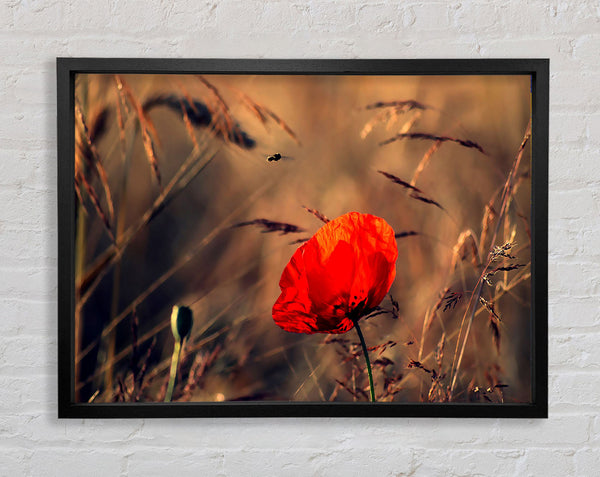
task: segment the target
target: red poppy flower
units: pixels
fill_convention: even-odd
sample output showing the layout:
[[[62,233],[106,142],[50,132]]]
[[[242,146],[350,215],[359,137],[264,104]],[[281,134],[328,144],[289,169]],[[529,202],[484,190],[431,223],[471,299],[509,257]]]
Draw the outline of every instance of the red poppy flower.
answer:
[[[354,322],[379,305],[389,290],[396,274],[397,247],[393,229],[384,219],[372,215],[350,212],[327,223],[308,241],[298,248],[283,271],[280,281],[281,293],[273,307],[273,318],[277,325],[287,331],[301,333],[344,333],[353,328]]]

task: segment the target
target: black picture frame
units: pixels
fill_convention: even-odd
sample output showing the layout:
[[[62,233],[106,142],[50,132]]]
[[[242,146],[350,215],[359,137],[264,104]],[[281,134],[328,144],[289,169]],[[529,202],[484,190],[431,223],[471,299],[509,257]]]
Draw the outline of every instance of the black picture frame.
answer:
[[[287,60],[209,59],[71,58],[57,58],[58,195],[58,418],[150,418],[211,417],[427,417],[546,418],[548,414],[548,371],[547,274],[548,234],[548,135],[549,113],[549,59],[433,59],[411,60]],[[413,75],[504,75],[519,74],[531,75],[532,95],[532,319],[532,402],[523,404],[395,403],[376,403],[266,402],[91,404],[74,402],[74,275],[75,204],[74,179],[75,128],[74,81],[76,73],[150,73],[173,74],[193,73],[216,74]]]

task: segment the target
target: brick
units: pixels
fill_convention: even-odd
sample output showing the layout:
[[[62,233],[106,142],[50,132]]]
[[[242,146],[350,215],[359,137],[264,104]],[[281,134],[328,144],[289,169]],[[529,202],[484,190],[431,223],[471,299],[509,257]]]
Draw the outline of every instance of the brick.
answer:
[[[546,37],[542,35],[535,37],[523,38],[523,34],[519,29],[513,30],[508,31],[508,38],[488,38],[482,35],[478,40],[481,46],[479,52],[482,57],[492,58],[496,57],[507,58],[521,58],[525,57],[546,58],[550,58],[551,67],[551,71],[555,71],[572,70],[576,64],[572,56],[571,51],[572,50],[570,37],[562,36]],[[537,22],[528,21],[526,16],[524,20],[529,28]],[[519,9],[522,4],[515,4],[515,8]],[[519,17],[517,13],[513,19],[518,21]],[[552,97],[550,101],[554,101]],[[514,36],[517,38],[510,38]]]
[[[586,116],[579,113],[556,113],[551,115],[549,130],[549,137],[554,142],[575,142],[580,141],[586,137]]]
[[[55,267],[46,269],[39,267],[33,268],[8,268],[0,269],[0,298],[14,298],[36,300],[53,298],[56,291],[56,271]]]
[[[589,140],[588,142],[592,144],[600,144],[600,113],[593,114],[587,115],[587,129],[586,133]],[[600,180],[600,176],[596,176],[596,180]],[[600,108],[596,108],[597,112]],[[596,154],[596,160],[598,157]]]
[[[16,73],[14,79],[14,84],[11,90],[11,94],[15,100],[24,105],[35,105],[40,107],[41,109],[50,110],[49,105],[53,110],[56,99],[56,92],[54,86],[54,72],[42,71],[32,68],[23,68]]]
[[[573,42],[573,55],[575,59],[579,61],[584,68],[595,65],[596,69],[598,68],[597,59],[597,50],[600,43],[600,34],[598,34],[596,29],[596,34],[590,35],[585,35],[578,38]],[[598,14],[596,14],[596,23],[597,27],[600,27],[600,18],[598,18]]]
[[[34,376],[42,374],[43,375],[53,372],[56,368],[57,359],[57,353],[56,338],[52,336],[19,335],[17,336],[3,339],[0,343],[0,375],[22,376],[25,375]],[[26,320],[28,317],[17,317],[13,318]]]
[[[451,19],[459,31],[465,33],[472,33],[478,30],[485,30],[488,35],[495,36],[499,34],[505,27],[498,19],[500,7],[493,2],[468,2],[470,3],[459,4],[450,8],[450,12]]]
[[[584,237],[585,231],[579,229],[575,227],[551,227],[548,232],[548,254],[553,257],[576,256],[583,256],[584,242]]]
[[[600,82],[600,71],[576,71],[572,70],[558,71],[552,70],[551,79],[551,105],[573,105],[577,106],[577,111],[597,111],[600,101],[597,95],[596,85]],[[578,85],[578,88],[573,87],[574,83]]]
[[[35,450],[31,459],[31,467],[32,475],[42,475],[50,477],[61,477],[73,475],[85,475],[91,477],[103,477],[107,475],[120,475],[125,465],[124,457],[116,450],[112,451],[88,449],[79,449],[66,446],[54,449],[39,449]]]
[[[45,410],[49,406],[45,394],[42,390],[39,379],[32,379],[27,373],[20,376],[12,375],[8,376],[0,374],[0,409],[3,414],[14,418],[14,414],[31,414],[39,413]]]
[[[445,32],[448,37],[448,32],[456,29],[451,20],[451,16],[454,12],[452,6],[445,2],[423,2],[410,5],[410,9],[416,20],[411,24],[410,28],[420,33],[430,31]]]
[[[582,251],[583,255],[588,257],[592,257],[600,255],[600,227],[595,227],[595,228],[584,230],[582,236]]]
[[[27,265],[32,266],[38,266],[43,259],[46,265],[56,265],[55,248],[57,239],[56,232],[44,230],[21,230],[9,229],[2,232],[5,245],[0,251],[0,261],[4,267],[17,268],[22,268]]]
[[[532,1],[524,3],[508,2],[500,9],[501,21],[505,29],[518,31],[524,36],[545,36],[550,39],[558,35],[587,33],[597,31],[598,23],[598,17],[591,2],[567,2],[557,0],[553,1]],[[537,21],[530,21],[533,17]]]
[[[353,27],[356,23],[356,7],[349,2],[342,2],[312,2],[310,5],[311,25],[315,26],[320,31],[326,31],[343,32]]]
[[[279,434],[270,432],[272,424],[271,420],[260,422],[248,419],[233,421],[227,420],[219,424],[219,432],[211,436],[208,440],[206,434],[191,436],[180,433],[178,425],[169,425],[156,421],[148,421],[141,432],[141,438],[150,438],[155,435],[159,445],[170,443],[179,446],[207,446],[211,448],[218,448],[227,447],[227,442],[238,439],[242,442],[254,442],[255,448],[268,449],[275,447],[304,448],[314,448],[316,441],[331,448],[338,447],[351,440],[360,432],[357,426],[348,427],[347,421],[341,420],[328,421],[328,426],[322,429],[319,420],[305,420],[304,424],[307,428],[315,430],[320,429],[317,437],[313,432],[303,433],[294,432],[298,424],[298,419],[289,419],[279,420],[276,425],[283,433]],[[252,439],[256,434],[262,435],[260,442]],[[157,434],[158,428],[163,429]]]
[[[529,476],[548,475],[574,475],[575,466],[574,459],[574,451],[558,449],[529,449],[526,454],[524,461],[515,475],[525,475]]]
[[[462,419],[458,428],[453,420],[432,420],[427,423],[427,431],[423,434],[421,420],[414,421],[408,429],[412,435],[419,436],[419,440],[415,443],[423,447],[431,447],[443,449],[450,439],[456,447],[469,448],[479,443],[484,444],[489,441],[497,424],[494,422],[485,423],[482,427],[480,419]]]
[[[34,411],[32,412],[4,413],[0,415],[0,443],[5,446],[9,443],[15,447],[28,447],[33,448],[40,444],[40,434],[45,434],[47,438],[56,437],[47,426],[41,425],[43,413],[42,411]]]
[[[563,373],[550,376],[549,385],[549,395],[552,402],[557,404],[568,405],[572,408],[578,406],[586,406],[589,408],[598,408],[600,405],[600,373],[582,372],[577,372],[571,371],[568,373]]]
[[[358,7],[357,14],[357,22],[361,30],[373,33],[395,32],[402,26],[403,20],[403,12],[397,4],[385,4],[377,3],[375,4],[365,4]]]
[[[504,475],[519,475],[516,471],[525,454],[525,450],[506,451],[500,450],[492,450],[482,451],[474,449],[470,450],[443,450],[415,449],[416,470],[411,476],[421,477],[457,475],[493,475],[497,476]]]
[[[550,420],[504,421],[492,432],[491,440],[495,447],[512,449],[519,448],[523,449],[529,447],[552,445],[556,442],[556,433],[560,432],[560,441],[562,446],[583,444],[589,440],[590,436],[589,430],[591,422],[591,416],[567,416],[553,415]]]
[[[600,467],[600,449],[587,447],[588,448],[581,449],[576,452],[574,458],[575,463],[576,475],[595,475]]]
[[[176,468],[179,477],[206,475],[225,475],[220,473],[223,467],[223,452],[207,451],[199,449],[179,449],[175,448],[171,449],[149,447],[136,450],[127,456],[126,475],[145,477],[151,475],[171,475]],[[241,471],[247,475],[251,468],[247,467]]]
[[[548,266],[548,293],[551,298],[560,296],[564,297],[566,296],[582,298],[593,295],[598,295],[600,288],[600,276],[596,275],[595,270],[595,266],[587,262],[575,263],[551,261]]]
[[[572,328],[596,326],[600,325],[600,305],[597,298],[587,297],[583,296],[579,298],[562,299],[561,301],[556,301],[558,296],[551,296],[551,302],[548,309],[550,327],[557,327]]]
[[[88,33],[93,32],[105,32],[118,29],[113,27],[113,20],[119,16],[116,14],[118,9],[124,6],[116,2],[104,1],[89,1],[68,2],[64,5],[66,22],[68,30]],[[130,28],[137,27],[137,22],[133,21],[133,17],[127,17],[130,23]]]
[[[547,2],[550,21],[551,32],[571,32],[581,34],[584,32],[597,32],[600,24],[600,15],[594,2],[578,2],[572,3],[559,0],[555,0],[552,2]]]
[[[164,25],[167,28],[180,31],[182,27],[188,27],[192,29],[201,24],[203,28],[216,26],[217,11],[219,7],[219,2],[213,1],[200,1],[190,4],[183,3],[175,5],[168,10],[165,18]],[[289,18],[282,18],[281,21],[288,22]],[[272,3],[266,6],[269,8]],[[285,4],[278,4],[285,6]],[[278,12],[281,10],[275,10]]]
[[[97,56],[97,51],[111,51],[117,48],[121,57],[155,57],[168,56],[172,55],[177,43],[177,39],[168,39],[157,34],[147,39],[142,39],[134,34],[127,33],[126,35],[112,35],[109,37],[102,35],[85,37],[83,41],[72,41],[67,43],[64,47],[64,56],[83,57],[90,57]]]
[[[600,369],[600,350],[596,344],[600,341],[600,333],[569,333],[549,337],[549,366],[566,367],[570,369],[579,368],[577,369],[591,370]]]
[[[284,23],[291,26],[291,32],[301,26],[306,28],[309,23],[309,16],[307,11],[302,12],[287,2],[267,2],[259,6],[246,2],[223,2],[211,10],[212,14],[216,17],[213,21],[215,25],[227,30],[234,34],[241,33],[249,27],[259,36],[263,34],[267,36],[281,34],[276,26]],[[209,28],[212,22],[205,22]]]
[[[0,475],[5,476],[30,475],[31,471],[31,467],[30,463],[33,452],[33,450],[16,447],[8,447],[4,448],[0,447],[0,461],[2,464],[0,470]]]
[[[0,186],[11,186],[15,188],[42,189],[40,190],[48,189],[52,190],[56,188],[56,170],[49,159],[49,155],[47,151],[25,151],[21,149],[0,149]]]
[[[597,446],[600,442],[600,419],[597,415],[593,417],[592,427],[591,428],[591,432],[592,438],[590,444]]]
[[[109,21],[110,28],[115,32],[148,32],[153,31],[157,33],[163,25],[171,9],[164,8],[164,5],[160,2],[154,2],[146,4],[142,9],[140,4],[135,2],[115,2],[110,8],[108,13],[111,17]],[[180,25],[183,27],[192,25],[192,15],[188,20],[189,24]],[[101,21],[107,22],[101,16]]]
[[[355,449],[328,451],[324,448],[311,456],[307,467],[313,475],[333,476],[340,475],[366,475],[371,474],[382,475],[394,473],[396,475],[411,475],[415,467],[412,449],[382,448],[374,444],[360,448],[360,452]],[[300,467],[297,475],[302,475],[302,467]]]
[[[3,318],[2,332],[6,337],[18,334],[47,335],[53,334],[56,329],[56,315],[57,302],[46,298],[35,300],[28,297],[21,298],[9,297],[5,297],[0,300],[0,314]],[[15,317],[22,317],[20,320]]]
[[[21,68],[30,64],[39,68],[41,64],[41,59],[44,58],[47,78],[52,78],[52,73],[56,56],[65,56],[66,52],[66,46],[69,42],[68,38],[55,38],[39,35],[20,35],[10,34],[2,36],[2,42],[0,45],[0,54],[2,54],[4,67],[9,67],[11,66]],[[53,88],[55,81],[48,87]]]
[[[16,149],[23,145],[47,145],[51,142],[46,143],[39,141],[45,134],[48,124],[42,118],[49,116],[50,108],[46,111],[33,105],[29,106],[20,105],[17,110],[11,113],[0,112],[0,138],[3,142],[3,146],[7,148]],[[55,126],[55,120],[50,116],[52,135],[54,136]],[[50,141],[55,142],[54,138]]]
[[[13,8],[14,24],[15,29],[35,32],[40,31],[45,32],[55,30],[59,30],[65,27],[67,23],[65,12],[66,10],[63,2],[47,0],[32,2],[17,2]]]
[[[595,154],[597,154],[591,145],[582,143],[571,147],[552,147],[550,151],[549,160],[549,168],[550,182],[551,186],[560,186],[568,184],[574,187],[581,189],[583,185],[600,181],[600,161],[594,160]]]
[[[4,207],[0,209],[0,220],[6,225],[10,227],[15,226],[21,226],[27,228],[31,226],[36,226],[40,228],[46,228],[50,223],[56,220],[52,217],[56,212],[57,208],[56,204],[57,196],[55,191],[46,189],[40,190],[23,188],[7,189],[0,188],[0,200],[4,202]]]
[[[379,475],[410,475],[414,467],[411,450],[389,449],[372,446],[368,448],[361,448],[360,452],[339,450],[334,451],[324,448],[316,449],[289,450],[284,453],[273,453],[267,450],[260,451],[247,449],[232,450],[224,452],[224,466],[223,470],[225,475],[238,475],[242,473],[250,475],[276,474],[278,470],[283,470],[286,475],[294,476],[311,475],[327,476],[346,475],[364,475],[368,473]],[[247,462],[261,462],[260,466],[248,468]]]
[[[144,425],[144,421],[139,419],[125,420],[103,420],[88,420],[83,426],[81,420],[68,420],[64,422],[64,432],[62,438],[72,445],[87,445],[93,442],[99,445],[128,445],[132,446],[138,444],[151,445],[151,439],[140,439],[140,432]]]

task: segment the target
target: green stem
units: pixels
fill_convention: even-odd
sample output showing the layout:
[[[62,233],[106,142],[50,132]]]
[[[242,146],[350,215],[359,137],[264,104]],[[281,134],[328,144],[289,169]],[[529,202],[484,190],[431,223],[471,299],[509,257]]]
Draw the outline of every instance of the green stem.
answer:
[[[357,319],[354,324],[358,334],[361,344],[366,363],[369,381],[370,387],[370,394],[371,402],[376,402],[375,396],[373,380],[372,371],[367,347],[360,327]]]
[[[170,377],[166,394],[165,398],[165,402],[171,402],[175,384],[178,366],[180,357],[182,340],[177,340],[175,344],[174,350],[172,356],[170,372]]]

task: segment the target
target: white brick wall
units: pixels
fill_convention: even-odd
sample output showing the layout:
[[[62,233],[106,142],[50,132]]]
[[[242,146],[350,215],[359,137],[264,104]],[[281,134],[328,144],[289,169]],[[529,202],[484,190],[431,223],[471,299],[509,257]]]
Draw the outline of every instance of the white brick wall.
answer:
[[[591,0],[474,1],[296,0],[162,1],[158,2],[5,0],[0,4],[0,333],[0,474],[45,476],[174,475],[496,475],[598,475],[600,464],[600,227],[600,2]],[[355,420],[343,419],[60,421],[56,419],[56,183],[55,56],[407,58],[426,57],[551,57],[549,318],[550,324],[550,419],[543,421],[396,419]]]

